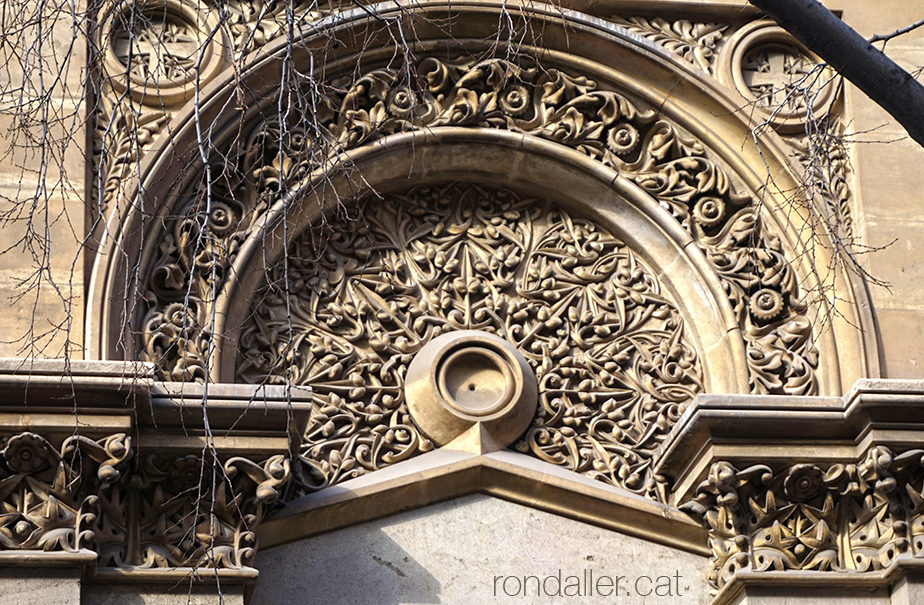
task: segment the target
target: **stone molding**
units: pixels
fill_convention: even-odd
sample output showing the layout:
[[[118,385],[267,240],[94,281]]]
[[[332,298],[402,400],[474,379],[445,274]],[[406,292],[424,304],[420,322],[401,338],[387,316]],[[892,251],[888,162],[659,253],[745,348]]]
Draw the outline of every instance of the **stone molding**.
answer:
[[[310,390],[299,388],[155,383],[150,366],[109,362],[78,362],[69,376],[64,362],[0,360],[4,426],[0,465],[0,558],[5,564],[37,568],[82,567],[85,581],[174,584],[183,577],[210,574],[251,588],[258,575],[251,565],[258,533],[266,544],[276,545],[465,494],[483,492],[703,555],[712,553],[710,577],[722,603],[756,585],[889,586],[920,570],[924,554],[924,451],[913,446],[924,442],[924,387],[917,381],[863,380],[843,398],[700,395],[657,455],[656,470],[672,483],[672,502],[663,505],[509,450],[463,435],[433,452],[297,499],[291,489],[292,431],[304,432],[312,405]],[[94,413],[103,426],[80,435],[76,418]],[[109,432],[121,417],[127,430]],[[273,513],[273,506],[286,499],[288,506]],[[36,391],[28,391],[28,375],[36,381]],[[209,448],[209,423],[217,448]]]
[[[196,381],[205,377],[212,305],[249,230],[260,229],[262,216],[277,202],[292,198],[297,206],[300,190],[317,187],[308,177],[318,171],[337,170],[346,152],[372,145],[391,134],[452,127],[499,129],[538,137],[577,151],[623,173],[672,214],[702,248],[724,286],[747,347],[745,358],[751,374],[751,390],[756,393],[817,395],[818,354],[796,273],[787,259],[779,238],[760,218],[758,198],[738,190],[722,164],[714,160],[704,144],[653,110],[641,108],[619,93],[599,89],[595,80],[524,60],[519,64],[503,59],[444,61],[428,56],[415,67],[428,83],[422,92],[409,90],[395,69],[376,69],[339,85],[345,92],[318,101],[318,119],[325,135],[320,137],[269,116],[246,135],[247,146],[220,157],[240,157],[232,176],[213,185],[212,215],[202,218],[196,211],[203,186],[198,182],[180,196],[186,203],[168,224],[146,283],[146,297],[154,303],[143,321],[143,359],[156,364],[162,379]]]
[[[293,500],[267,518],[258,529],[261,546],[270,547],[357,524],[376,518],[475,493],[485,493],[514,502],[681,549],[706,557],[709,553],[705,530],[679,510],[508,449],[482,452],[463,442],[455,442],[444,447],[364,476]]]
[[[232,223],[243,220],[243,224],[250,225],[249,229],[260,229],[251,219],[259,223],[257,216],[248,205],[249,202],[244,204],[243,210],[239,212],[233,208],[233,204],[227,208],[219,208],[221,216],[209,217],[201,226],[197,226],[200,221],[195,216],[189,215],[181,208],[184,202],[180,201],[180,205],[176,205],[164,209],[164,216],[176,215],[184,217],[174,221],[175,232],[173,244],[158,237],[150,240],[152,246],[164,246],[162,250],[149,249],[146,253],[145,267],[142,272],[151,273],[161,256],[165,262],[162,277],[168,278],[166,283],[183,282],[189,281],[194,290],[202,290],[190,299],[190,308],[178,312],[167,304],[169,297],[159,300],[159,295],[153,294],[154,307],[146,319],[154,321],[148,336],[148,344],[156,344],[161,341],[161,346],[154,346],[147,354],[150,359],[160,359],[159,351],[175,351],[180,350],[171,347],[169,343],[178,338],[184,342],[184,349],[189,349],[183,356],[183,360],[172,360],[167,363],[167,370],[175,379],[201,379],[203,368],[211,363],[212,373],[218,367],[210,360],[206,360],[206,352],[213,349],[200,342],[203,335],[206,339],[217,327],[209,324],[211,315],[207,308],[216,294],[213,288],[221,288],[222,280],[233,278],[234,266],[224,259],[235,256],[241,243],[240,230],[235,230],[222,222],[228,220]],[[732,277],[728,284],[733,293],[731,300],[742,322],[739,333],[743,335],[752,351],[741,357],[752,366],[754,380],[753,387],[758,391],[774,392],[781,391],[800,393],[823,392],[838,392],[836,385],[840,379],[841,368],[836,367],[841,362],[833,363],[829,360],[830,354],[823,348],[816,354],[814,348],[822,343],[833,351],[835,340],[826,334],[812,335],[810,329],[806,331],[806,327],[797,321],[794,323],[786,321],[787,327],[781,332],[777,331],[773,334],[765,333],[761,327],[750,328],[746,325],[749,321],[750,311],[750,297],[757,292],[750,292],[750,288],[746,288],[744,298],[734,293],[736,289],[733,283],[736,277]],[[400,82],[395,85],[389,85],[384,80],[375,86],[386,86],[382,93],[389,98],[382,105],[382,120],[362,117],[375,108],[375,102],[366,107],[366,103],[375,99],[354,95],[342,101],[347,104],[337,103],[327,108],[334,111],[333,121],[334,131],[343,133],[348,138],[333,147],[348,163],[354,153],[362,149],[373,148],[376,143],[382,143],[391,136],[392,127],[405,130],[409,128],[436,134],[443,128],[458,128],[459,124],[450,126],[450,111],[449,106],[455,107],[457,101],[462,102],[466,97],[461,90],[471,91],[463,86],[457,90],[451,91],[445,101],[447,108],[439,104],[433,108],[441,110],[434,114],[432,123],[428,119],[412,120],[403,122],[390,113],[391,96],[399,97]],[[536,129],[522,129],[516,126],[517,120],[515,116],[505,114],[502,108],[497,109],[496,121],[501,120],[497,123],[474,123],[463,127],[473,128],[473,136],[477,138],[477,134],[474,130],[486,127],[502,129],[511,132],[526,132],[529,136],[544,137],[550,141],[560,142],[552,130],[568,130],[570,124],[569,120],[574,119],[579,115],[585,124],[582,131],[575,134],[579,139],[572,148],[586,154],[602,157],[601,163],[621,170],[639,183],[641,187],[654,186],[663,178],[667,178],[671,175],[661,175],[643,170],[638,174],[634,174],[633,162],[606,160],[604,156],[614,156],[614,152],[608,149],[606,141],[584,141],[593,131],[592,125],[600,121],[599,116],[595,117],[579,108],[582,102],[578,97],[571,106],[558,108],[551,106],[547,107],[555,118],[547,123],[539,124]],[[747,197],[747,187],[740,188],[741,183],[752,181],[751,177],[741,171],[741,166],[727,164],[727,154],[718,151],[720,146],[711,133],[697,141],[695,136],[691,142],[693,153],[669,158],[665,156],[662,167],[656,160],[655,165],[664,168],[673,160],[689,162],[705,159],[707,163],[712,161],[722,174],[716,174],[715,181],[720,189],[723,178],[729,180],[729,195],[733,198],[743,195]],[[762,215],[759,219],[761,235],[756,238],[759,240],[757,248],[767,250],[767,254],[760,253],[760,257],[772,258],[777,254],[776,249],[786,258],[792,257],[792,247],[799,248],[798,235],[786,226],[778,234],[773,233],[778,225],[777,219],[768,220]],[[87,324],[92,331],[102,327],[101,340],[93,336],[89,339],[93,342],[109,342],[114,343],[120,340],[112,330],[118,331],[126,329],[126,326],[118,326],[113,323],[121,314],[103,304],[102,321],[91,320]],[[775,374],[777,378],[769,377],[764,373],[769,369],[766,364],[775,365],[779,359],[771,342],[776,340],[788,342],[787,349],[805,347],[804,351],[800,350],[795,361],[783,368],[770,369],[770,374]],[[487,63],[467,76],[464,84],[471,80],[475,83],[478,79],[474,72],[494,73],[490,70],[501,74],[506,73],[510,77],[516,79],[531,68],[520,60],[521,65],[512,65],[505,67],[498,64],[488,69]],[[310,168],[310,163],[300,168],[297,161],[291,164],[279,175],[285,182],[284,189],[291,190],[293,186],[307,186],[307,181],[299,181],[299,175],[306,176],[305,169]],[[103,295],[115,284],[119,283],[120,268],[116,267],[107,272],[96,271],[97,278],[111,281],[110,285],[104,287],[101,282],[94,286],[94,296]],[[655,91],[651,91],[635,86],[638,90],[628,97],[624,97],[637,113],[637,121],[646,115],[649,105],[635,98],[635,94],[642,90],[642,96],[655,95]],[[356,18],[344,13],[335,19],[331,18],[318,25],[319,32],[329,27],[334,31],[343,28],[352,27],[350,19]],[[617,95],[612,99],[616,99],[622,95],[608,89],[610,84],[603,85],[602,81],[596,90],[590,89],[584,96],[587,100],[595,98],[602,99],[608,96]],[[678,141],[688,136],[678,122],[672,122],[666,115],[658,116],[653,126],[665,123],[674,131]],[[583,66],[578,71],[557,70],[566,77],[577,77],[584,68],[591,65],[587,61],[561,55],[565,63]],[[209,279],[200,279],[206,276],[193,276],[198,266],[215,268],[219,282],[211,285]],[[671,208],[678,203],[684,204],[683,200],[669,192],[656,192],[654,196]],[[876,358],[865,354],[859,356],[852,354],[840,357],[847,365],[865,364]],[[372,82],[381,77],[394,79],[395,73],[389,74],[387,69],[369,71],[359,80]],[[767,291],[756,297],[772,310],[777,306],[777,297]],[[271,161],[254,164],[258,168],[263,165],[269,172],[258,170],[249,172],[245,170],[245,175],[260,174],[262,179],[272,172]],[[712,167],[702,169],[692,169],[691,178],[710,180],[708,174]],[[159,196],[155,192],[156,186],[148,183],[144,188],[156,197],[170,200],[178,190],[175,186],[170,194]],[[687,218],[691,224],[696,222],[695,211],[696,200],[691,198],[685,212],[692,216]],[[735,202],[730,206],[726,195],[718,191],[718,195],[727,213],[736,209]],[[174,135],[181,136],[186,130],[184,118],[179,118],[183,124],[177,122],[177,129],[171,131]],[[124,225],[124,230],[118,239],[129,237],[133,230],[128,221]],[[208,240],[210,244],[200,250],[194,246],[187,249],[190,242],[202,242]],[[274,42],[266,44],[266,51],[270,58],[279,44]],[[145,162],[146,166],[156,166],[164,163],[161,159],[152,158]],[[197,185],[192,183],[185,186],[188,193],[194,198]],[[191,237],[187,228],[191,220],[197,237]],[[675,58],[664,58],[665,63],[670,64],[672,69],[676,68]],[[175,319],[183,326],[179,331],[169,326]],[[421,10],[441,10],[435,2],[432,6],[422,7]],[[804,269],[794,265],[793,269],[798,276],[805,273]],[[791,310],[797,309],[800,303],[794,300],[792,305],[784,305]],[[217,322],[223,321],[223,309],[217,312]],[[495,105],[502,91],[494,91],[493,96]],[[107,349],[102,355],[107,356],[120,354]],[[170,181],[170,176],[165,174],[158,179],[163,182]],[[627,123],[638,131],[638,125],[628,118]],[[655,54],[667,56],[671,53],[662,49]],[[492,95],[491,91],[479,89],[479,94]],[[536,86],[536,82],[527,82],[525,89]],[[709,204],[709,212],[716,212],[715,204]],[[643,137],[642,144],[650,146],[651,141]],[[124,342],[131,342],[135,337],[126,335]],[[150,323],[139,317],[135,320],[141,324]],[[609,123],[604,119],[602,123],[607,133]],[[184,170],[182,178],[189,178],[191,173]],[[159,327],[164,329],[166,338],[161,338]],[[707,195],[706,190],[698,191],[694,195]],[[643,129],[659,129],[649,125],[642,125]],[[143,331],[145,326],[136,324],[135,329]],[[483,112],[484,108],[473,106],[471,109]],[[343,124],[339,124],[347,115],[352,116]],[[544,18],[537,12],[530,18]],[[604,27],[598,21],[594,21],[594,27]],[[206,98],[204,108],[210,106],[211,101]],[[694,150],[700,147],[704,149],[703,155]],[[430,107],[427,103],[420,103],[419,108]],[[756,312],[761,313],[763,308],[758,303]],[[783,219],[783,224],[792,219],[793,215]],[[637,37],[630,40],[634,44],[639,44]],[[651,50],[655,46],[650,43],[645,50]],[[762,212],[766,211],[768,204],[762,204]],[[713,115],[718,115],[723,112],[714,109]],[[682,216],[678,216],[678,222],[682,224],[684,220]],[[708,222],[710,219],[703,213],[701,217]],[[451,70],[459,69],[457,66],[447,66]],[[795,283],[808,283],[799,278]],[[720,270],[716,273],[724,277],[724,271]],[[796,315],[789,319],[796,319],[800,312],[796,310]],[[839,343],[849,342],[845,339],[838,339]],[[160,135],[162,142],[165,135],[163,130]],[[645,180],[647,174],[655,180]],[[182,147],[186,144],[177,141],[178,146]],[[118,263],[116,256],[112,256],[113,262]],[[224,295],[218,291],[217,295],[220,299]],[[255,185],[254,193],[261,189]],[[729,259],[716,259],[721,263]],[[561,108],[560,116],[554,113]],[[582,24],[581,27],[585,27],[584,21],[577,20]],[[441,125],[440,120],[446,121],[446,125]],[[128,353],[133,356],[141,351]],[[784,303],[788,295],[783,293]],[[772,242],[778,237],[779,244]],[[350,83],[346,82],[342,85],[349,87]],[[258,135],[257,140],[270,139],[265,137],[261,139]],[[682,173],[687,170],[676,168]],[[819,354],[822,361],[815,359]],[[847,374],[854,376],[851,369]],[[554,52],[548,55],[558,57]],[[335,68],[333,65],[329,68],[332,72]],[[797,294],[794,298],[799,299],[801,295]],[[356,136],[360,138],[350,143]],[[264,203],[270,203],[273,201],[268,199]],[[173,253],[169,250],[173,248],[177,248]],[[780,378],[780,373],[788,376]],[[241,192],[247,187],[237,189]],[[369,54],[370,57],[374,55],[376,51]],[[236,157],[232,152],[229,157]],[[717,90],[717,86],[709,85]],[[723,251],[720,256],[727,255]],[[215,222],[214,230],[211,223]],[[103,265],[109,261],[103,260]],[[177,291],[183,290],[177,286]],[[117,295],[114,300],[120,300]],[[676,115],[683,115],[682,111]],[[334,137],[335,141],[341,137]],[[354,143],[360,147],[353,147]],[[186,202],[190,199],[186,195]],[[758,198],[751,197],[751,201]],[[657,98],[651,101],[658,102]],[[574,18],[579,18],[575,13]],[[570,109],[575,109],[569,114]],[[104,349],[109,346],[104,344]],[[259,132],[259,128],[253,132]],[[297,153],[293,160],[297,159]],[[262,196],[256,195],[262,200]],[[754,185],[759,187],[760,183]],[[156,288],[150,291],[155,292]]]
[[[140,582],[176,582],[206,569],[252,583],[257,575],[250,566],[255,552],[255,528],[266,513],[282,501],[291,476],[290,463],[294,434],[304,429],[311,403],[310,389],[208,385],[194,386],[153,382],[150,365],[126,363],[0,360],[0,390],[3,394],[0,461],[0,559],[9,564],[30,567],[83,566],[85,576],[97,582],[128,577]],[[121,427],[125,430],[107,434],[107,427]]]
[[[712,565],[708,580],[728,598],[739,591],[738,575],[753,585],[762,573],[773,573],[775,578],[787,582],[788,575],[811,573],[817,584],[862,581],[871,584],[893,582],[899,566],[919,566],[924,553],[924,450],[913,447],[924,441],[920,428],[924,412],[924,387],[917,381],[861,380],[844,399],[810,398],[750,400],[744,398],[703,396],[695,403],[667,443],[658,469],[674,478],[674,503],[709,529]],[[878,574],[863,581],[858,575]]]

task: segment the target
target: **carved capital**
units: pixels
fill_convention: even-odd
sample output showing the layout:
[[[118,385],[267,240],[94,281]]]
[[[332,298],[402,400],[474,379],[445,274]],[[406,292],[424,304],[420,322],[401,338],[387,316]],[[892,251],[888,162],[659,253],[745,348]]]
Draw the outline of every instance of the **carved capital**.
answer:
[[[905,553],[915,557],[924,557],[924,481],[923,450],[912,450],[896,455],[887,447],[878,446],[871,449],[860,462],[821,466],[810,463],[796,464],[776,471],[760,464],[740,470],[725,462],[714,463],[692,500],[680,507],[708,527],[713,552],[710,582],[718,589],[731,581],[739,570],[764,571],[813,570],[837,573],[878,571],[889,568]]]
[[[99,489],[120,479],[126,461],[132,454],[130,438],[123,434],[118,434],[96,441],[80,436],[69,437],[58,448],[39,434],[24,432],[8,437],[0,459],[0,550],[37,550],[75,553],[94,542]]]
[[[251,565],[256,552],[255,528],[269,508],[279,501],[290,476],[290,462],[286,456],[276,455],[260,463],[241,457],[233,457],[223,461],[211,455],[190,454],[185,456],[151,455],[133,458],[130,470],[117,481],[100,490],[96,540],[99,553],[99,566],[130,569],[172,568],[176,567],[238,569]]]
[[[137,456],[131,446],[131,438],[119,433],[96,441],[82,436],[69,437],[58,448],[39,434],[24,432],[10,436],[0,454],[0,550],[78,552],[85,548],[98,552],[97,566],[130,569],[192,567],[238,569],[250,565],[255,554],[255,528],[267,510],[280,501],[290,478],[290,462],[286,455],[275,455],[259,463],[240,456],[217,461],[212,455],[163,456],[159,455]]]

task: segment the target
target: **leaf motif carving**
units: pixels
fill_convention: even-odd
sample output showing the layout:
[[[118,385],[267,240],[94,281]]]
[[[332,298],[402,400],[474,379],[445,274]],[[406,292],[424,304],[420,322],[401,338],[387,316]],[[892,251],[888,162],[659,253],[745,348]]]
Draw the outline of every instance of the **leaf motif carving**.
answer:
[[[318,401],[302,447],[302,483],[308,490],[319,489],[401,460],[433,447],[412,421],[404,404],[403,383],[407,364],[426,343],[444,332],[475,329],[493,333],[515,345],[537,373],[540,393],[539,413],[517,448],[549,462],[640,493],[653,494],[655,480],[650,470],[653,453],[703,384],[696,355],[684,336],[683,320],[647,266],[622,243],[599,226],[542,200],[523,199],[512,192],[461,183],[434,187],[426,186],[360,203],[353,220],[327,223],[294,241],[288,258],[268,271],[268,282],[260,302],[242,331],[238,377],[249,382],[288,382],[312,385]]]

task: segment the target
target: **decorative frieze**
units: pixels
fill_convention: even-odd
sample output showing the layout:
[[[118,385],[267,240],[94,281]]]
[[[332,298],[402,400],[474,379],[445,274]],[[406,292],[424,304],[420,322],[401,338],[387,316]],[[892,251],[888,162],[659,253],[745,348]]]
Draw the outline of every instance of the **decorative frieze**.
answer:
[[[726,462],[714,462],[692,499],[680,507],[703,523],[710,530],[710,545],[713,551],[710,581],[717,589],[731,581],[739,570],[766,571],[809,570],[848,573],[879,571],[891,567],[902,554],[924,558],[924,450],[909,450],[897,455],[885,446],[871,448],[860,462],[819,465],[805,462],[776,470],[764,465],[751,466],[740,470]]]
[[[120,479],[124,462],[132,456],[131,439],[122,433],[96,441],[80,436],[69,437],[58,447],[40,435],[30,432],[22,432],[9,437],[2,452],[0,467],[0,550],[29,550],[77,552],[92,545],[95,540],[99,489]]]
[[[237,569],[251,565],[255,552],[256,541],[254,530],[268,507],[280,500],[282,491],[290,477],[290,462],[285,455],[274,456],[259,464],[242,457],[233,457],[222,462],[211,455],[202,456],[192,454],[184,456],[151,455],[134,458],[121,479],[100,490],[98,518],[95,525],[99,567],[136,569],[177,567]]]
[[[274,456],[259,464],[240,456],[216,462],[212,456],[202,456],[136,455],[131,446],[131,438],[121,433],[96,441],[80,436],[68,437],[59,448],[38,434],[25,432],[10,436],[2,453],[0,488],[0,550],[30,551],[34,550],[76,553],[84,548],[98,552],[97,568],[114,567],[128,569],[198,567],[239,569],[250,564],[256,551],[254,529],[269,506],[279,501],[290,477],[290,460],[284,455]]]

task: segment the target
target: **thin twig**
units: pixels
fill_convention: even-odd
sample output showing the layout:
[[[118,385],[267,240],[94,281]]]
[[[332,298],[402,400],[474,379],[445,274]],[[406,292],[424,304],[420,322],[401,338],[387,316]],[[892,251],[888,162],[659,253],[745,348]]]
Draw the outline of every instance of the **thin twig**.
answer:
[[[888,41],[898,36],[905,34],[918,28],[924,25],[924,17],[922,19],[914,23],[894,31],[888,34],[877,34],[867,40],[871,43],[874,43],[880,41]]]

